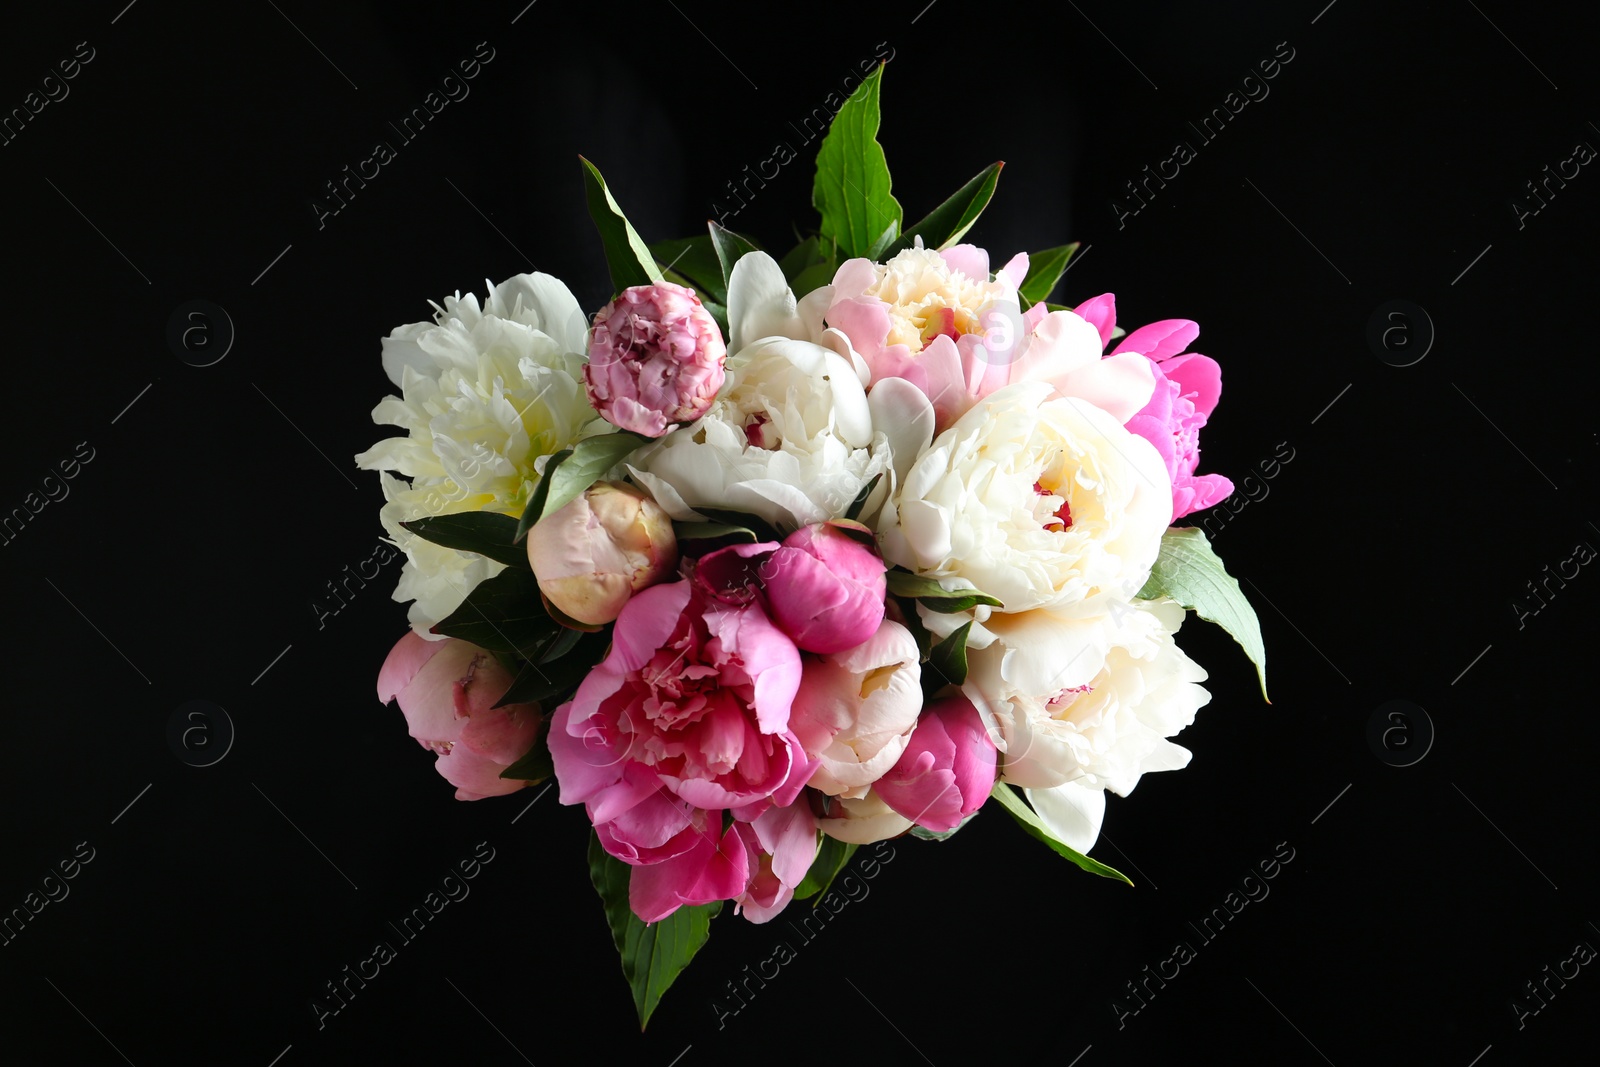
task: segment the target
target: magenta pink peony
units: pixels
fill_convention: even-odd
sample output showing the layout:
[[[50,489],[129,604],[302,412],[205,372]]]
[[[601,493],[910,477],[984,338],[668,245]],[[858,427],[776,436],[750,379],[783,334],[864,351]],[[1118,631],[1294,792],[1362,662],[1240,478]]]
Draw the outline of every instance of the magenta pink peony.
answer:
[[[1221,374],[1219,365],[1209,357],[1185,351],[1199,333],[1198,325],[1186,319],[1161,320],[1133,331],[1125,336],[1107,360],[1136,352],[1147,359],[1155,376],[1155,388],[1148,402],[1124,423],[1128,430],[1148,440],[1159,452],[1168,470],[1173,489],[1173,521],[1221,502],[1235,490],[1231,480],[1218,474],[1195,475],[1199,460],[1199,434],[1220,398]],[[1076,311],[1098,329],[1103,344],[1109,342],[1115,323],[1114,296],[1104,294],[1082,304]]]
[[[392,649],[380,670],[377,687],[381,702],[398,701],[411,734],[424,747],[437,753],[436,768],[444,778],[457,787],[456,799],[471,800],[514,792],[529,783],[521,780],[499,778],[500,772],[521,758],[534,743],[542,715],[536,704],[493,705],[504,696],[513,679],[511,674],[487,651],[455,638],[432,642],[409,630]]]
[[[927,705],[900,759],[873,787],[882,801],[901,816],[931,831],[951,832],[982,805],[993,790],[997,769],[997,750],[974,705],[966,696],[958,692]]]
[[[663,436],[674,424],[695,421],[709,409],[724,381],[725,345],[717,324],[692,290],[666,281],[627,288],[595,315],[583,378],[593,407],[612,425],[653,438]]]
[[[803,651],[826,654],[847,651],[872,638],[885,616],[886,565],[873,547],[871,530],[845,519],[805,526],[786,537],[761,568],[773,619]]]
[[[629,896],[639,917],[651,922],[681,905],[741,897],[751,872],[743,837],[723,824],[723,812],[748,823],[772,808],[791,804],[815,768],[789,726],[790,708],[801,674],[800,655],[792,641],[768,619],[757,597],[735,604],[711,595],[695,583],[687,580],[648,588],[630,599],[617,619],[610,654],[587,675],[570,702],[553,713],[549,742],[563,804],[585,803],[603,848],[636,868]]]

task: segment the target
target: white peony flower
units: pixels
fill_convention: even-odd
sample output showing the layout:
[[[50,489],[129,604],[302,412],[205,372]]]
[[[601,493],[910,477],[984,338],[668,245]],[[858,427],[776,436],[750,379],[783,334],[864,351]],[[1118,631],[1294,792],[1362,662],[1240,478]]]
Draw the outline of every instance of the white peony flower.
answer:
[[[908,391],[886,392],[884,399],[870,403],[856,368],[840,351],[806,341],[775,336],[748,343],[728,362],[725,388],[706,416],[641,449],[626,466],[674,519],[698,519],[696,508],[729,509],[756,515],[784,532],[843,515],[870,478],[890,470],[894,451],[888,433],[874,431],[874,408],[883,409],[893,401],[918,404]],[[931,436],[931,410],[921,422],[896,410],[884,419],[902,432],[907,425],[917,426],[907,452]],[[874,495],[885,498],[892,479],[884,478]]]
[[[870,788],[862,798],[834,798],[829,801],[829,815],[818,819],[818,827],[823,833],[840,841],[857,844],[868,844],[900,836],[911,829],[912,822],[892,809]]]
[[[1157,450],[1093,404],[1075,397],[1052,397],[1052,386],[1042,382],[1023,382],[1004,387],[978,403],[932,442],[883,509],[878,525],[885,558],[952,587],[969,584],[1003,601],[1005,613],[1070,606],[1116,591],[1125,597],[1145,582],[1170,516],[1170,480]],[[976,627],[969,642],[983,648],[991,638]],[[975,617],[980,625],[989,617],[989,608],[978,608]]]
[[[432,320],[401,326],[383,340],[383,365],[402,395],[386,397],[372,412],[375,423],[403,428],[407,436],[387,438],[355,458],[359,467],[398,473],[410,483],[383,474],[386,503],[379,515],[390,538],[408,556],[394,599],[414,601],[408,618],[421,635],[457,608],[476,584],[502,570],[502,565],[427,542],[402,528],[399,523],[429,516],[470,511],[491,511],[519,517],[538,481],[546,458],[583,436],[608,429],[589,405],[582,382],[587,320],[572,294],[558,279],[537,273],[519,275],[491,289],[481,307],[475,295],[446,297]]]
[[[820,763],[807,785],[824,793],[855,799],[864,798],[870,785],[891,768],[904,752],[923,706],[919,648],[907,627],[886,618],[871,638],[852,649],[835,654],[804,657],[802,680],[794,698],[789,723],[805,750]]]

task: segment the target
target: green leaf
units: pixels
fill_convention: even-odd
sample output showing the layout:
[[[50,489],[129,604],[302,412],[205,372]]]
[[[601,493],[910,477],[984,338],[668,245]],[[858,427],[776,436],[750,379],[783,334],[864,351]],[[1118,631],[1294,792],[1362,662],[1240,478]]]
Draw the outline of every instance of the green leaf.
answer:
[[[925,247],[944,249],[956,244],[969,230],[993,196],[1003,164],[1003,160],[990,165],[969,181],[932,212],[913,226],[907,227],[904,233],[884,251],[885,259],[913,245],[915,237],[921,236]]]
[[[1080,246],[1077,241],[1070,244],[1049,249],[1029,255],[1029,271],[1018,292],[1024,308],[1043,301],[1052,293],[1066,269],[1068,262]]]
[[[794,892],[794,899],[805,899],[814,895],[818,897],[818,904],[833,881],[850,860],[858,845],[839,841],[822,833],[817,853],[806,875]]]
[[[1017,793],[1004,783],[996,783],[992,794],[1028,834],[1043,842],[1058,854],[1071,861],[1084,870],[1103,877],[1119,880],[1132,887],[1132,881],[1126,875],[1075,850],[1054,837],[1035,813]]]
[[[946,614],[962,612],[981,604],[993,607],[1004,607],[1000,600],[975,589],[946,590],[936,580],[916,575],[904,570],[890,569],[886,576],[888,592],[898,596],[916,598],[932,611]]]
[[[773,526],[756,516],[731,510],[698,507],[693,510],[713,523],[745,529],[753,533],[759,542],[783,541],[782,537]]]
[[[744,255],[760,249],[754,243],[713,221],[708,221],[709,238],[720,264],[725,291],[730,281],[733,268],[738,259]]]
[[[698,906],[683,906],[657,923],[646,925],[632,911],[628,901],[629,866],[607,854],[592,832],[588,852],[591,880],[600,898],[643,1031],[662,996],[709,938],[709,921],[721,911],[722,901]]]
[[[703,305],[710,301],[725,306],[727,294],[720,260],[708,234],[690,238],[658,242],[650,246],[650,252],[665,274],[676,273],[688,287],[695,289]]]
[[[849,258],[866,255],[882,233],[904,221],[901,206],[891,194],[891,180],[883,150],[876,138],[880,122],[879,97],[883,65],[865,78],[836,115],[819,148],[812,203],[821,216],[820,232],[823,243],[836,245],[837,254]]]
[[[532,746],[525,755],[503,770],[498,776],[502,779],[518,779],[530,782],[537,782],[554,775],[553,761],[547,743],[549,716],[544,716],[541,720]]]
[[[633,286],[662,281],[662,275],[649,249],[622,212],[600,173],[588,160],[580,156],[584,174],[585,193],[589,212],[600,234],[612,282],[616,293]]]
[[[529,561],[526,550],[514,542],[518,521],[512,517],[492,512],[465,512],[456,514],[423,518],[401,523],[404,528],[431,542],[460,551],[472,552],[511,567],[529,568]]]
[[[650,440],[640,435],[625,430],[581,440],[573,448],[557,453],[549,460],[540,483],[530,500],[517,529],[516,535],[518,542],[525,538],[528,530],[542,518],[557,511],[581,495],[609,470]]]
[[[759,540],[755,532],[742,525],[714,522],[675,521],[673,525],[676,538],[679,542],[690,541],[708,541],[754,543]]]
[[[829,258],[803,269],[791,281],[791,289],[798,299],[831,282],[838,269],[833,259]]]
[[[866,254],[867,258],[876,262],[883,257],[884,250],[899,237],[898,222],[892,220],[889,225],[873,242]]]
[[[799,243],[779,260],[778,264],[786,279],[792,283],[796,276],[803,271],[824,261],[824,253],[817,237],[813,236],[807,238]]]
[[[1268,701],[1265,674],[1266,653],[1258,619],[1236,579],[1228,574],[1201,528],[1170,528],[1163,536],[1159,556],[1144,587],[1138,593],[1139,600],[1169,597],[1205,620],[1219,625],[1233,637],[1256,667],[1263,698]]]
[[[610,629],[593,634],[561,628],[557,632],[552,645],[558,647],[570,639],[572,643],[569,649],[560,652],[548,647],[541,662],[524,661],[505,694],[495,706],[516,703],[538,703],[547,707],[557,706],[578,687],[596,663],[605,655],[610,643]]]
[[[508,569],[478,584],[453,613],[432,627],[432,632],[464,640],[490,651],[522,654],[550,638],[556,625],[544,610],[535,578],[531,570]]]
[[[968,671],[966,641],[973,623],[969,620],[932,648],[928,661],[930,667],[945,682],[958,686],[964,684]]]

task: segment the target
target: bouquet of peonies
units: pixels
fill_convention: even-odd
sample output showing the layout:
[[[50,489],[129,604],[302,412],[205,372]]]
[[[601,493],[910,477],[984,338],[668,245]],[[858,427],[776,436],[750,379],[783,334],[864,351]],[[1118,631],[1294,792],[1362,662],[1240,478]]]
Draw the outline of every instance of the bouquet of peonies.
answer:
[[[1128,880],[1087,855],[1099,835],[1107,790],[1126,796],[1145,772],[1183,768],[1191,753],[1170,741],[1208,700],[1204,673],[1173,641],[1188,609],[1227,628],[1265,675],[1256,617],[1198,529],[1170,525],[1233,491],[1226,477],[1197,474],[1198,434],[1220,397],[1219,365],[1187,349],[1199,331],[1191,321],[1166,320],[1122,334],[1109,293],[1068,308],[1046,302],[1077,246],[1016,255],[994,272],[985,250],[960,242],[994,192],[1002,164],[994,163],[914,226],[904,226],[877,136],[881,66],[845,103],[819,150],[814,192],[821,227],[779,260],[713,222],[704,236],[647,246],[586,159],[585,186],[617,295],[590,319],[561,281],[537,272],[494,285],[485,300],[448,296],[431,321],[402,326],[383,340],[383,367],[399,392],[376,407],[373,420],[405,430],[356,458],[383,480],[382,525],[407,560],[394,599],[410,602],[410,629],[384,662],[377,683],[463,801],[510,793],[554,775],[562,804],[583,804],[593,828],[588,860],[643,1024],[726,900],[753,923],[824,890],[857,846],[906,833],[938,841],[958,831],[992,798],[1033,836],[1089,872]]]

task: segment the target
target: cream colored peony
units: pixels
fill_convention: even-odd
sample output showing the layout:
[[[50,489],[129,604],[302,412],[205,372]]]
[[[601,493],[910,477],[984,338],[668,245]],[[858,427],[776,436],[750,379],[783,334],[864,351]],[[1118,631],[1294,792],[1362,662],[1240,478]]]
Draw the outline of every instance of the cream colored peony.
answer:
[[[399,327],[383,340],[383,366],[401,396],[388,396],[372,411],[375,423],[400,427],[407,436],[387,438],[355,458],[358,466],[402,476],[381,476],[386,502],[379,515],[390,538],[408,556],[394,599],[414,601],[408,615],[420,635],[456,609],[475,585],[503,569],[499,563],[432,544],[402,528],[399,523],[428,516],[469,511],[491,511],[519,517],[537,483],[547,457],[587,435],[610,430],[589,405],[582,382],[587,321],[575,298],[559,279],[536,273],[519,275],[493,287],[481,305],[475,295],[446,297],[431,320]]]

